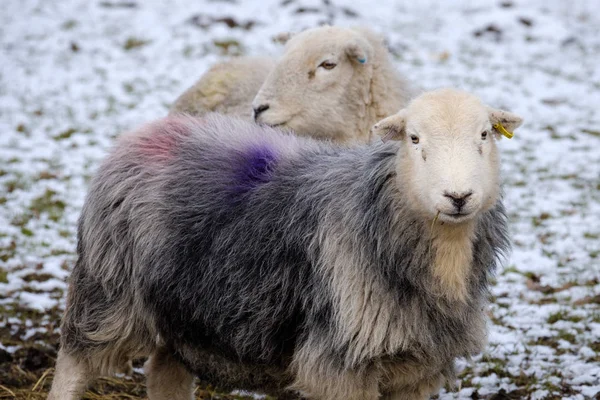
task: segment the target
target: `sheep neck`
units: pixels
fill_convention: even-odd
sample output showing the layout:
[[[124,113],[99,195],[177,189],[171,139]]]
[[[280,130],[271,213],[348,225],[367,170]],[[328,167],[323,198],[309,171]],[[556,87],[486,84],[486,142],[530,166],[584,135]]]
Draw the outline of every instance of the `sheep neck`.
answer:
[[[431,246],[433,253],[432,273],[438,285],[438,289],[441,295],[452,301],[466,302],[469,298],[469,280],[473,259],[473,240],[475,236],[475,221],[471,221],[456,225],[436,223],[431,226]]]

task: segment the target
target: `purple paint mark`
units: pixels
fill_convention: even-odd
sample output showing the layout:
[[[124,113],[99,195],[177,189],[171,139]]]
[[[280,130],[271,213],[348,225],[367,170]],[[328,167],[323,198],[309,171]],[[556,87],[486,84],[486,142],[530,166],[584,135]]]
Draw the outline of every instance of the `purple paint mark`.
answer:
[[[266,145],[252,147],[242,152],[238,153],[239,160],[239,164],[234,166],[235,181],[233,189],[236,194],[241,194],[247,192],[255,187],[270,181],[272,172],[277,160],[277,156],[274,150]]]

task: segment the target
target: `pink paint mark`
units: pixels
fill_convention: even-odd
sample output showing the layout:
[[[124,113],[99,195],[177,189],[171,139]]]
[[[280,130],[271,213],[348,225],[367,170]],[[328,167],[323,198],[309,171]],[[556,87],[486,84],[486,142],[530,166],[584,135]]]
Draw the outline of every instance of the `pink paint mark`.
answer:
[[[167,161],[175,155],[176,148],[181,141],[190,134],[192,128],[189,122],[185,118],[169,117],[151,124],[143,129],[136,145],[142,155],[149,158],[154,161]]]

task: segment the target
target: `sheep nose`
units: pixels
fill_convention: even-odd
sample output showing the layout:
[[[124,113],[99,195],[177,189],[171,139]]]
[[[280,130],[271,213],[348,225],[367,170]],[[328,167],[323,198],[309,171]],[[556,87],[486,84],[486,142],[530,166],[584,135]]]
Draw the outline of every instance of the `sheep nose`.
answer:
[[[267,104],[264,104],[254,108],[254,119],[256,122],[258,118],[261,113],[269,109],[271,107]]]
[[[457,192],[447,193],[449,192],[444,193],[444,196],[450,199],[455,207],[459,210],[464,206],[468,199],[473,193],[472,191],[468,191],[470,192],[456,193]]]

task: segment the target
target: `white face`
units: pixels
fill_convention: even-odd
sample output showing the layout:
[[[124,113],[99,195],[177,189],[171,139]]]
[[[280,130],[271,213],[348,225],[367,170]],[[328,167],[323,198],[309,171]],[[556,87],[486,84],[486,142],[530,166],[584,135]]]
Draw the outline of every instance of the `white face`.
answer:
[[[424,121],[414,117],[407,120],[405,161],[401,163],[405,166],[410,163],[410,174],[408,178],[421,209],[431,215],[439,215],[439,220],[457,223],[470,219],[483,209],[488,209],[496,203],[499,193],[498,170],[499,166],[495,140],[491,131],[491,125],[485,113],[479,118],[468,118],[460,124],[436,124],[437,121]]]
[[[347,121],[341,117],[356,114],[352,109],[347,111],[350,83],[357,80],[357,69],[367,70],[371,68],[367,63],[368,54],[363,47],[369,47],[368,43],[362,41],[358,34],[348,29],[325,27],[304,32],[293,38],[286,47],[286,51],[259,91],[252,104],[256,121],[267,125],[291,128],[300,134],[319,136],[319,132],[343,132]]]
[[[493,129],[490,111],[475,97],[466,93],[453,90],[429,92],[414,100],[407,109],[376,124],[373,130],[387,131],[392,127],[392,135],[403,142],[398,159],[397,173],[402,184],[407,188],[407,193],[414,209],[430,218],[438,217],[440,221],[456,224],[470,220],[481,212],[489,209],[495,205],[500,194],[499,177],[499,162],[496,143],[499,136]],[[506,118],[513,115],[504,112],[502,115]],[[505,122],[505,126],[516,127]]]

